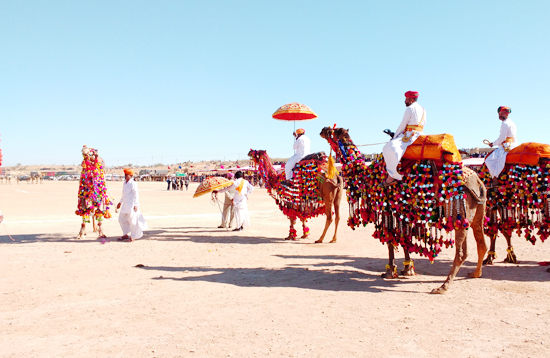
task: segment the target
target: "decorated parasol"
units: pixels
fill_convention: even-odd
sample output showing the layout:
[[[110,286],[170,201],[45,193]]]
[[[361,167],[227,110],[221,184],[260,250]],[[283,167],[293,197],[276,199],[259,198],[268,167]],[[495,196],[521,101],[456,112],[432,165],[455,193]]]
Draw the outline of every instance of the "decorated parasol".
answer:
[[[195,198],[211,192],[215,190],[220,190],[233,185],[233,181],[222,177],[210,177],[201,182],[193,196]]]
[[[312,120],[318,117],[317,116],[316,113],[310,108],[306,105],[295,102],[288,104],[286,104],[278,108],[272,116],[274,119],[286,121],[294,121],[294,127],[296,121]]]

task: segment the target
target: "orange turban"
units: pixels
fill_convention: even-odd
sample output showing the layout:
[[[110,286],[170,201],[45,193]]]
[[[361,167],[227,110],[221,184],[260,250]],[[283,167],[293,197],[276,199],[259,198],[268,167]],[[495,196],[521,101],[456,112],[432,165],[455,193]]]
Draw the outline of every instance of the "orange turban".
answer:
[[[500,106],[498,109],[498,113],[500,113],[500,111],[505,110],[509,112],[507,113],[511,113],[511,108],[506,106]]]
[[[302,128],[300,128],[296,130],[296,135],[304,134],[305,132],[306,131]]]
[[[129,168],[125,168],[124,170],[124,174],[126,175],[130,175],[132,176],[134,175],[134,171],[133,170]]]
[[[419,97],[419,93],[416,91],[409,91],[405,93],[405,97],[408,98],[417,98]]]

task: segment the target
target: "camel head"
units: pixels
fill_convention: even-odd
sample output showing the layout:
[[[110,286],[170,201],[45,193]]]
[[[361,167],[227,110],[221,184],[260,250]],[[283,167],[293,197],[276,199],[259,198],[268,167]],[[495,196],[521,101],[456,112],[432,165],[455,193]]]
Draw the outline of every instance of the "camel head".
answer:
[[[88,148],[85,144],[82,149],[82,154],[85,158],[86,157],[90,154],[90,148]]]
[[[349,132],[349,129],[340,128],[336,128],[333,135],[336,140],[346,145],[347,144],[351,144],[354,142],[352,142],[348,132]]]
[[[327,140],[332,139],[332,136],[334,131],[332,127],[325,127],[321,130],[320,135],[321,137]]]
[[[248,154],[249,158],[250,157],[256,164],[260,158],[266,155],[266,151],[264,150],[255,150],[251,149]]]

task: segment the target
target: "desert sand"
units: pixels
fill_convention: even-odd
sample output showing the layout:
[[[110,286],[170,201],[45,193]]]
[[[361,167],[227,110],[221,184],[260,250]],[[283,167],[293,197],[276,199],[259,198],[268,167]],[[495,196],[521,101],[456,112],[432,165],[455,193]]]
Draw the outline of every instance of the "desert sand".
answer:
[[[86,240],[75,240],[81,220],[75,214],[78,182],[45,182],[41,184],[0,185],[0,209],[6,218],[0,230],[0,357],[402,357],[550,357],[550,274],[536,262],[550,260],[550,243],[533,245],[514,235],[514,247],[520,263],[512,265],[502,263],[507,248],[501,236],[497,246],[497,264],[484,268],[482,279],[468,279],[466,274],[474,269],[477,256],[472,232],[468,238],[470,256],[447,295],[430,295],[430,291],[443,283],[450,268],[455,250],[444,250],[433,264],[416,256],[417,277],[388,280],[379,278],[386,264],[387,248],[371,237],[373,226],[368,226],[354,231],[346,226],[347,206],[344,202],[337,244],[312,244],[322,232],[325,218],[320,216],[310,222],[311,237],[297,242],[283,241],[288,233],[288,222],[264,189],[257,188],[250,197],[249,205],[252,227],[238,233],[216,228],[220,223],[220,210],[207,196],[192,199],[197,184],[192,184],[188,191],[167,191],[165,182],[139,183],[142,211],[150,227],[143,239],[128,244],[115,241],[121,234],[116,214],[103,225],[110,240],[102,244],[89,228]],[[109,189],[114,197],[120,199],[122,182],[108,182]],[[400,269],[402,265],[402,253],[397,253]]]

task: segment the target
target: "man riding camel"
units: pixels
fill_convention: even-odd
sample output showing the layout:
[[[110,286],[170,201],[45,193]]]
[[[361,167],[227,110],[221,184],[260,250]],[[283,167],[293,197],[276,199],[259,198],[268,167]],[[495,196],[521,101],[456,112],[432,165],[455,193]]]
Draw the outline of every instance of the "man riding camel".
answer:
[[[287,162],[285,166],[285,172],[286,180],[289,180],[294,176],[292,171],[294,167],[301,159],[310,154],[310,145],[311,141],[305,134],[305,130],[301,128],[296,130],[293,134],[295,141],[293,147],[295,153]]]
[[[498,178],[505,165],[507,155],[509,151],[518,146],[516,125],[508,117],[511,112],[510,107],[500,106],[497,111],[501,122],[500,135],[497,140],[489,144],[489,147],[498,146],[496,150],[495,150],[486,158],[485,163],[493,179],[492,187],[495,187],[499,185]]]
[[[388,186],[396,183],[402,179],[402,175],[397,172],[397,167],[407,148],[411,144],[420,136],[424,134],[423,129],[426,122],[426,112],[424,108],[420,106],[417,102],[419,95],[417,91],[409,91],[405,93],[405,105],[407,106],[401,123],[392,138],[383,148],[383,156],[385,161],[388,174],[384,186]]]

